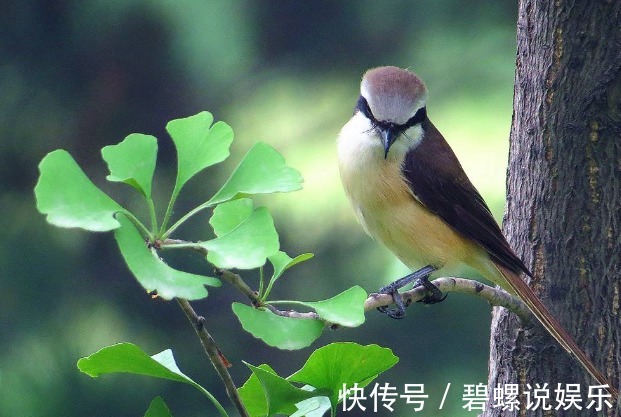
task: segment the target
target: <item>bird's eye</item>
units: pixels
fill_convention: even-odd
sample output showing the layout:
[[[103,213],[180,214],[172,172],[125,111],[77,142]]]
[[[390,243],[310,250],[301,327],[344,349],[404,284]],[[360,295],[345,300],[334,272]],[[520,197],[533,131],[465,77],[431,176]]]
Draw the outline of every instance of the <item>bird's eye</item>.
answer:
[[[415,114],[415,115],[410,118],[403,126],[403,130],[406,130],[424,121],[426,117],[426,107],[421,107]]]
[[[359,111],[371,121],[372,123],[377,124],[377,121],[373,115],[366,99],[361,95],[358,100],[354,113],[357,111]]]

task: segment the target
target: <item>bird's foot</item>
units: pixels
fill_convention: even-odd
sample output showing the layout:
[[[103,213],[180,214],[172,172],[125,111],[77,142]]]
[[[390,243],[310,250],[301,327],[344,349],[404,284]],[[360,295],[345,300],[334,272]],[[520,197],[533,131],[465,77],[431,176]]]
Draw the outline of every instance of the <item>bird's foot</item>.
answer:
[[[386,306],[378,307],[377,310],[394,319],[400,319],[405,317],[405,303],[399,293],[399,289],[413,282],[415,287],[424,286],[432,293],[421,300],[426,304],[433,304],[442,301],[446,298],[439,289],[428,280],[429,276],[435,269],[433,266],[426,266],[384,287],[380,288],[378,292],[382,294],[390,294],[392,297],[396,306],[395,308],[390,308]]]
[[[395,308],[390,308],[386,306],[377,307],[377,310],[385,314],[389,317],[395,319],[401,319],[405,317],[405,304],[403,300],[397,290],[393,293],[383,293],[385,294],[389,294],[391,295],[396,306]]]
[[[425,304],[435,304],[439,303],[443,301],[447,298],[448,294],[443,294],[441,290],[435,285],[428,280],[428,277],[423,277],[418,280],[416,287],[420,286],[424,286],[430,293],[419,301]]]

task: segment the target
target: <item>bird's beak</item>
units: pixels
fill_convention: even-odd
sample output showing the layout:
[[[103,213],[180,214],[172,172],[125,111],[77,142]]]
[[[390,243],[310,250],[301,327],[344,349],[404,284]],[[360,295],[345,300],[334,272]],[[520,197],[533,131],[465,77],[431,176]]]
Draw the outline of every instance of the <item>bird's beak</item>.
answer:
[[[387,127],[379,131],[382,141],[385,153],[384,157],[386,159],[390,148],[398,136],[398,132],[392,127]]]

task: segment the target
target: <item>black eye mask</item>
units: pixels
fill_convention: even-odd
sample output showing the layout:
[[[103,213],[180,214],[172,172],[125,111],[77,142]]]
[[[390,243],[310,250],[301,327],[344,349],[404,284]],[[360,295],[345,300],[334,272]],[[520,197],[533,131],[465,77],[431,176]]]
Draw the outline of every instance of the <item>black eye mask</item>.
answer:
[[[392,128],[394,131],[402,132],[418,124],[422,123],[426,117],[426,107],[423,107],[418,110],[415,115],[410,118],[405,124],[399,125],[392,122],[378,121],[372,113],[367,101],[363,96],[360,96],[356,106],[354,112],[359,111],[369,119],[374,127],[382,129]]]

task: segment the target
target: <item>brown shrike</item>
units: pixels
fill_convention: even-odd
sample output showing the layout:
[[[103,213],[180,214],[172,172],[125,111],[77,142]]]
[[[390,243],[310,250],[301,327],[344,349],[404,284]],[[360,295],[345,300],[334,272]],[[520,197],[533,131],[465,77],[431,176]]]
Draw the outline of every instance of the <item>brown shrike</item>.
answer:
[[[601,384],[608,384],[615,400],[618,394],[603,375],[520,277],[521,272],[532,277],[531,272],[513,252],[483,199],[467,177],[451,148],[426,115],[427,90],[420,78],[413,73],[396,67],[378,67],[366,72],[361,82],[360,95],[353,117],[343,127],[338,138],[338,158],[342,183],[358,219],[367,233],[383,244],[414,272],[379,291],[392,294],[399,309],[387,311],[393,317],[403,317],[403,303],[397,293],[398,289],[410,282],[428,287],[433,293],[427,302],[442,301],[441,294],[427,279],[443,276],[457,276],[468,278],[484,277],[520,298],[549,332],[569,353],[573,354],[588,372]]]

